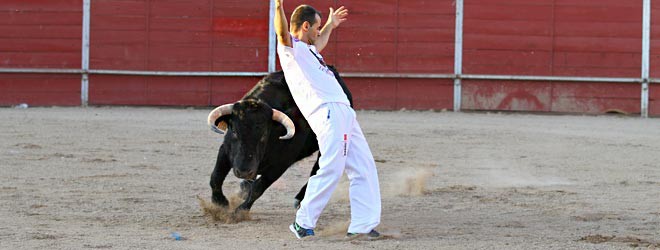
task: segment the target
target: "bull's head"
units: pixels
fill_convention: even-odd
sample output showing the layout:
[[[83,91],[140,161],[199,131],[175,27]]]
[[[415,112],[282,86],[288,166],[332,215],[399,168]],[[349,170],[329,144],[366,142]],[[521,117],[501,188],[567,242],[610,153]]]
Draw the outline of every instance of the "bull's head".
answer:
[[[270,137],[271,131],[278,125],[272,123],[275,121],[284,126],[287,132],[286,135],[280,136],[279,139],[285,140],[293,137],[295,133],[295,126],[289,117],[280,111],[273,109],[268,105],[258,100],[244,100],[231,104],[226,104],[218,107],[211,112],[208,117],[208,123],[213,131],[221,134],[225,134],[224,143],[227,148],[228,156],[231,163],[234,173],[238,178],[249,179],[254,179],[257,174],[258,167],[264,155],[267,143]]]

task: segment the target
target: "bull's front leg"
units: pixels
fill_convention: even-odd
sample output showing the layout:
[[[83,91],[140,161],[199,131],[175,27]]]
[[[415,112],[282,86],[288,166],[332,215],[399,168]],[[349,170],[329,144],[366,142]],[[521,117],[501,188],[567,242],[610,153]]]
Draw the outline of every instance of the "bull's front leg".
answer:
[[[214,204],[222,206],[228,206],[229,202],[224,195],[222,189],[222,185],[225,179],[231,168],[231,165],[228,159],[226,151],[226,146],[223,144],[220,148],[218,154],[214,170],[213,170],[210,181],[210,185],[212,190],[212,200]]]
[[[281,177],[286,170],[288,166],[281,167],[279,166],[271,166],[269,171],[263,173],[260,177],[253,181],[244,180],[241,184],[241,191],[242,195],[245,200],[243,203],[236,208],[236,211],[245,210],[250,210],[253,204],[275,181]]]

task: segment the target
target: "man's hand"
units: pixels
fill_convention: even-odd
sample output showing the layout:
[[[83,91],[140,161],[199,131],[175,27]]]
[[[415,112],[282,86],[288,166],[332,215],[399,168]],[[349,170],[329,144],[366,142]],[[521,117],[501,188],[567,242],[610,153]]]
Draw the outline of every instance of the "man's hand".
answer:
[[[318,52],[320,52],[324,49],[328,42],[333,29],[338,27],[342,23],[347,20],[348,13],[348,9],[342,6],[335,11],[331,6],[329,9],[329,15],[328,19],[326,23],[321,30],[319,38],[316,41],[314,45],[316,46]]]
[[[283,0],[275,0],[275,8],[276,6],[275,13],[274,22],[275,30],[277,35],[278,43],[279,43],[285,46],[292,47],[292,43],[289,32],[289,28],[288,23],[286,19],[283,7]]]
[[[332,25],[332,29],[337,27],[346,20],[347,20],[348,13],[348,9],[347,9],[343,6],[342,6],[336,10],[334,10],[331,6],[329,9],[329,15],[327,23]],[[283,1],[281,0],[275,0],[278,1]]]

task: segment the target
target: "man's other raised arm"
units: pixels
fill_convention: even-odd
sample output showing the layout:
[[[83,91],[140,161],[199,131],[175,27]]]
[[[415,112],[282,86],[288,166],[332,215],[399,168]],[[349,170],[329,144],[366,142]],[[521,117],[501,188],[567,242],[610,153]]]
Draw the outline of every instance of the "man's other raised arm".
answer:
[[[336,28],[347,19],[348,14],[348,10],[343,5],[339,9],[335,10],[331,7],[329,9],[329,14],[328,19],[326,23],[321,30],[319,38],[315,41],[315,45],[316,49],[320,52],[324,49],[328,42],[333,29]]]
[[[289,33],[289,28],[287,20],[284,13],[283,4],[283,0],[275,0],[275,11],[274,24],[277,37],[279,43],[285,46],[292,47],[291,37]]]

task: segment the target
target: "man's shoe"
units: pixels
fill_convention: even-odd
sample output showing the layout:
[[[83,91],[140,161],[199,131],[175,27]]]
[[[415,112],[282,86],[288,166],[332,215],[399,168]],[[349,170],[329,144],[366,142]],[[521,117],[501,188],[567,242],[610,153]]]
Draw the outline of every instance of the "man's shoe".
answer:
[[[289,226],[289,229],[295,234],[298,239],[301,239],[308,236],[314,236],[314,232],[313,229],[307,229],[303,228],[295,222]]]
[[[380,237],[381,236],[380,233],[375,230],[372,230],[368,233],[352,233],[348,232],[346,236],[350,238],[356,237],[364,235],[365,236],[369,239],[376,239]]]

